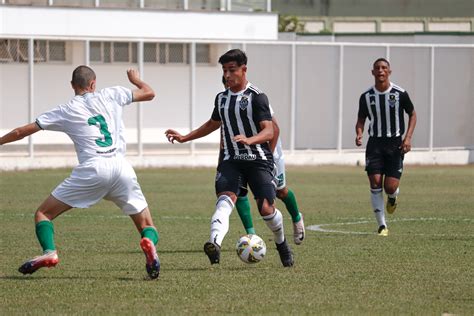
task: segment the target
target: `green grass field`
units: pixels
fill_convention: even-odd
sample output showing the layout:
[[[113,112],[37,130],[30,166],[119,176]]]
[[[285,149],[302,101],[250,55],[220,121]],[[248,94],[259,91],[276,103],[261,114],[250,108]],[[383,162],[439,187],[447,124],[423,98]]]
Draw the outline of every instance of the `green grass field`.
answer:
[[[74,209],[55,220],[56,240],[61,262],[55,269],[43,269],[30,276],[23,276],[16,270],[23,261],[40,253],[34,230],[33,215],[36,208],[55,186],[68,176],[70,170],[49,170],[0,173],[0,314],[208,314],[310,314],[314,315],[349,314],[385,314],[440,315],[444,313],[474,315],[474,166],[456,167],[439,166],[431,167],[407,166],[402,182],[398,210],[387,218],[391,235],[379,238],[375,233],[377,226],[370,207],[368,181],[362,167],[292,167],[287,170],[288,184],[295,192],[307,226],[318,225],[329,232],[307,230],[307,238],[300,247],[292,243],[290,218],[281,201],[276,203],[285,216],[285,229],[295,254],[295,267],[282,268],[270,233],[252,205],[257,232],[267,243],[267,256],[260,264],[246,265],[239,260],[234,250],[234,244],[244,231],[235,210],[231,217],[231,228],[224,242],[220,266],[211,266],[201,248],[209,235],[209,222],[215,205],[213,169],[149,169],[136,171],[160,234],[158,249],[162,265],[161,275],[158,280],[146,280],[145,262],[139,246],[139,236],[130,220],[112,203],[104,201],[89,209]]]

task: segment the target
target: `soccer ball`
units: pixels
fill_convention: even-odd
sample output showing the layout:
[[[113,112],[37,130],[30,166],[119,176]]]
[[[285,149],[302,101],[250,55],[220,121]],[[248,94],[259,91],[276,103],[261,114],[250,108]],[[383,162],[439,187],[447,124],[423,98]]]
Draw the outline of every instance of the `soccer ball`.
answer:
[[[264,257],[266,253],[266,247],[265,243],[258,235],[251,234],[241,236],[236,245],[236,250],[237,254],[242,261],[246,263],[257,263],[261,261]]]

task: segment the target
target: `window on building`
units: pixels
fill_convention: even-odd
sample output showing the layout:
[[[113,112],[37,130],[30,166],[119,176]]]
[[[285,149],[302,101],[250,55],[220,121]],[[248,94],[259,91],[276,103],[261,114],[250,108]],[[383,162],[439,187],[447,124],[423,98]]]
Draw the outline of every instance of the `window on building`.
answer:
[[[66,42],[62,41],[34,40],[33,42],[34,62],[66,62],[67,60],[66,48],[67,48]],[[17,63],[28,62],[28,40],[14,39],[0,39],[0,62],[7,63]]]
[[[90,42],[90,58],[91,62],[104,63],[122,62],[127,63],[137,63],[137,43],[133,42]],[[143,61],[147,63],[174,64],[189,64],[189,55],[190,49],[189,44],[179,43],[148,43],[144,43]],[[206,64],[210,63],[210,59],[211,49],[210,44],[196,44],[196,63]]]
[[[210,54],[211,54],[210,44],[196,44],[196,63],[207,63],[207,64],[211,62]]]

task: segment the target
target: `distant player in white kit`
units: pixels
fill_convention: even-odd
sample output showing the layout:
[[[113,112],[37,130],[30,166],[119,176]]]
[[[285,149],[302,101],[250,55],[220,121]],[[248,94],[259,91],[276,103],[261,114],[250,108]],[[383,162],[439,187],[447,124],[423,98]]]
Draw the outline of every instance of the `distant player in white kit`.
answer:
[[[135,102],[152,100],[155,95],[151,87],[140,79],[138,71],[131,69],[127,70],[128,80],[138,88],[133,90],[118,86],[96,91],[96,76],[93,70],[86,66],[79,66],[73,71],[71,84],[75,94],[74,98],[39,116],[33,123],[17,128],[0,138],[0,145],[16,141],[42,130],[60,131],[66,133],[73,141],[79,162],[69,177],[56,187],[49,197],[40,205],[35,214],[36,235],[43,250],[43,254],[24,263],[18,270],[24,274],[31,274],[43,267],[55,267],[59,261],[54,239],[53,219],[72,208],[87,208],[97,203],[103,198],[112,201],[126,214],[130,216],[141,235],[140,245],[146,257],[146,270],[151,279],[159,277],[160,265],[155,246],[158,241],[158,233],[153,223],[151,215],[132,166],[124,159],[126,148],[123,132],[124,126],[122,119],[123,106]]]

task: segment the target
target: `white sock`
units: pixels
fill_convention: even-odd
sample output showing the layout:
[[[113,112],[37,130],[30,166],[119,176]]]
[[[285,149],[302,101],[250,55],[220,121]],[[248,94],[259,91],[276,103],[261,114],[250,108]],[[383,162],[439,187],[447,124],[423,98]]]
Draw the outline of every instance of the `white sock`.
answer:
[[[383,226],[387,227],[387,225],[385,221],[384,208],[384,204],[382,188],[378,189],[371,189],[371,201],[375,216],[376,219],[379,226]]]
[[[221,246],[223,240],[229,229],[229,218],[233,210],[234,204],[229,196],[223,195],[217,199],[215,212],[211,218],[210,241],[215,243],[220,246]]]
[[[389,198],[396,198],[398,196],[399,192],[399,188],[397,188],[397,190],[392,194],[387,194]]]
[[[275,241],[277,244],[281,244],[285,240],[283,224],[283,218],[281,212],[277,209],[275,207],[275,211],[273,214],[261,217],[264,219],[264,220],[266,224],[270,229],[273,232]]]

